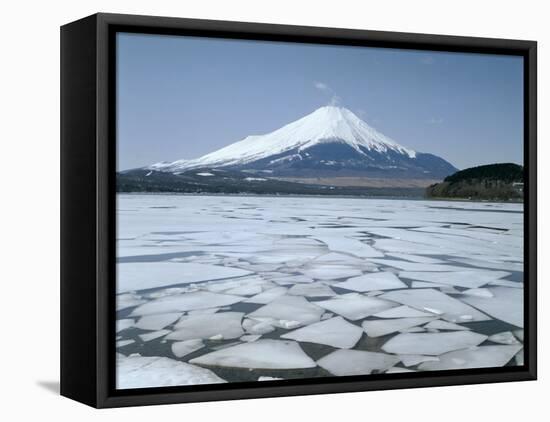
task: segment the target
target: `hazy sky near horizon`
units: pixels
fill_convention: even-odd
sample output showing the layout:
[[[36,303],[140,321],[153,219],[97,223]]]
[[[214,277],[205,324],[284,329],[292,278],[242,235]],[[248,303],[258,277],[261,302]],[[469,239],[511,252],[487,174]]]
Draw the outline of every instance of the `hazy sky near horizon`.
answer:
[[[336,100],[379,131],[404,146],[440,156],[459,168],[499,162],[523,163],[523,61],[521,57],[458,53],[218,39],[123,33],[117,35],[117,132],[118,170],[140,167],[157,162],[196,158],[252,135],[268,133]]]

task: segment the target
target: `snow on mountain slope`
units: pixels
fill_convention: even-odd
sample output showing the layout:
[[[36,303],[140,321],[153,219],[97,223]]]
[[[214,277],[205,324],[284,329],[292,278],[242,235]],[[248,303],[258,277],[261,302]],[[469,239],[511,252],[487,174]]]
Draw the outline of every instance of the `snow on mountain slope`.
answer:
[[[404,147],[372,128],[348,109],[334,106],[325,106],[304,117],[266,135],[249,136],[242,140],[194,160],[181,160],[170,163],[156,163],[151,168],[160,169],[170,167],[172,171],[196,167],[240,165],[294,149],[304,150],[316,144],[336,141],[346,143],[355,149],[359,154],[365,154],[359,147],[380,152],[386,152],[392,150],[414,158],[416,154],[414,150]]]
[[[147,168],[165,172],[177,173],[198,168],[228,168],[263,171],[279,175],[318,175],[327,171],[352,174],[376,174],[383,177],[408,177],[440,177],[455,172],[455,167],[435,155],[419,153],[401,145],[374,129],[346,108],[334,106],[324,106],[307,115],[272,132],[264,135],[249,136],[242,140],[196,159],[157,163]]]

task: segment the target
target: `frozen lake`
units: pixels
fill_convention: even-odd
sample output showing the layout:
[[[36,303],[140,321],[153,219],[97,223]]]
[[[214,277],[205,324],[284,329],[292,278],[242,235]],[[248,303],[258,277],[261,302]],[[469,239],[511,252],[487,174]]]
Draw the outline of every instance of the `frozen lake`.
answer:
[[[523,204],[319,197],[186,196],[171,195],[117,195],[117,388],[128,388],[419,371],[522,365],[523,359]]]

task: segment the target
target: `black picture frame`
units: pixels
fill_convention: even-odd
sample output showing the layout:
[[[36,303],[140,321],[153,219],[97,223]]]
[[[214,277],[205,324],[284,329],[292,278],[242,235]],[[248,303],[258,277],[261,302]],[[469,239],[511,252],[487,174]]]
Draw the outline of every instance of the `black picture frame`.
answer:
[[[537,126],[537,46],[535,41],[527,41],[280,25],[98,13],[61,27],[61,394],[96,408],[330,393],[512,381],[535,380],[537,372],[536,270],[537,250],[536,146]],[[518,55],[524,57],[524,155],[525,159],[524,218],[525,235],[524,242],[525,264],[524,270],[525,366],[341,377],[293,380],[120,390],[114,389],[115,231],[115,64],[114,37],[117,31],[309,43],[382,47],[457,52],[470,52]]]

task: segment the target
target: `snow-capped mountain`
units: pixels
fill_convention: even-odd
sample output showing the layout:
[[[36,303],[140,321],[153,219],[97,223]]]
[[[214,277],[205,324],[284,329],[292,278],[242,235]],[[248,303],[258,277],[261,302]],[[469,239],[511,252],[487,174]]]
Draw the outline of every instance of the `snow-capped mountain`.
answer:
[[[325,106],[304,117],[265,135],[249,136],[242,140],[196,159],[157,163],[148,167],[149,169],[177,174],[188,170],[200,168],[222,168],[269,174],[274,176],[309,177],[335,176],[406,177],[437,179],[454,173],[457,169],[445,160],[432,154],[417,152],[401,145],[374,129],[345,107]]]

